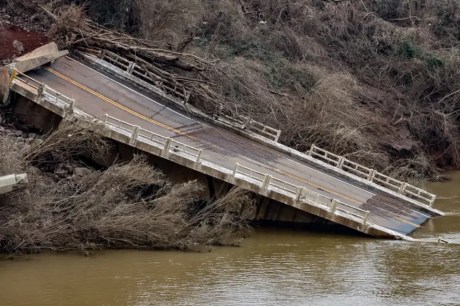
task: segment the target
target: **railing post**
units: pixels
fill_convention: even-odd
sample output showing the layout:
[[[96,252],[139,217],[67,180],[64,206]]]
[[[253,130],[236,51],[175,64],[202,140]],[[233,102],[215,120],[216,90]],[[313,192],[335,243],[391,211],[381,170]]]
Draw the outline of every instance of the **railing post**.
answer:
[[[239,165],[239,163],[235,163],[235,165],[232,176],[235,178],[235,176],[236,176]]]
[[[38,89],[38,97],[41,97],[45,91],[46,89],[46,84],[42,83],[41,83]]]
[[[199,150],[201,151],[198,151],[198,156],[196,158],[196,163],[199,163],[201,159],[201,155],[203,152],[203,150]]]
[[[267,174],[266,176],[265,174],[264,180],[262,184],[262,189],[267,190],[268,188],[272,177],[271,176]]]
[[[10,74],[9,84],[11,87],[11,84],[13,81],[17,76],[17,70],[13,68],[12,67]]]
[[[432,196],[431,200],[430,198],[429,206],[432,207],[435,201],[436,197],[437,196]]]
[[[66,115],[70,114],[71,116],[74,112],[74,107],[75,101],[74,99],[70,101],[70,106],[69,104],[68,110],[69,110],[67,114],[66,112]]]
[[[169,152],[171,145],[172,140],[171,138],[167,138],[165,142],[165,143],[163,151],[163,155],[167,155]]]
[[[337,209],[338,201],[336,199],[332,199],[331,212],[332,214],[336,214],[335,213]]]
[[[134,126],[134,128],[129,141],[129,144],[133,146],[135,145],[139,134],[139,126]]]
[[[312,144],[309,151],[308,150],[308,155],[311,156],[313,155],[313,152],[315,148],[315,146],[316,145]]]
[[[407,188],[407,183],[403,182],[400,187],[399,189],[399,193],[402,194],[404,193],[406,188]]]
[[[127,68],[127,72],[128,74],[132,74],[133,71],[135,67],[135,63],[134,62],[130,62],[129,66]]]
[[[341,156],[339,159],[338,163],[337,164],[337,168],[342,168],[343,164],[345,160],[345,157]]]
[[[370,213],[371,212],[367,211],[363,219],[363,225],[367,225],[369,218]]]
[[[375,176],[376,172],[376,170],[372,169],[369,173],[368,178],[367,176],[367,180],[372,182]]]
[[[107,126],[108,124],[108,114],[105,114],[104,116],[104,120],[103,123],[104,121],[104,126]]]
[[[301,200],[305,193],[305,188],[303,187],[299,187],[297,188],[296,199],[297,201],[301,201]]]
[[[278,130],[274,140],[276,142],[278,142],[281,134],[281,130]]]

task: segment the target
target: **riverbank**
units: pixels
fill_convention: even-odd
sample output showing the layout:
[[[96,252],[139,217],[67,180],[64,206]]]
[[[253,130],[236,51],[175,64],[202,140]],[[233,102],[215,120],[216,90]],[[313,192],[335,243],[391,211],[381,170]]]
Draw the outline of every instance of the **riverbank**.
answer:
[[[158,82],[188,96],[188,102],[211,114],[221,113],[234,116],[245,115],[282,130],[280,142],[303,152],[313,144],[390,175],[405,179],[439,179],[439,171],[458,168],[460,164],[458,119],[455,115],[460,100],[456,86],[460,64],[457,54],[458,34],[454,26],[460,19],[458,4],[445,0],[420,5],[368,0],[360,1],[262,2],[247,0],[237,3],[178,0],[174,4],[133,1],[123,7],[116,2],[85,1],[84,7],[66,6],[71,1],[62,1],[57,5],[52,1],[36,0],[32,4],[14,0],[16,11],[9,4],[2,13],[19,18],[26,27],[36,26],[48,32],[62,47],[97,52],[108,49],[143,63]]]

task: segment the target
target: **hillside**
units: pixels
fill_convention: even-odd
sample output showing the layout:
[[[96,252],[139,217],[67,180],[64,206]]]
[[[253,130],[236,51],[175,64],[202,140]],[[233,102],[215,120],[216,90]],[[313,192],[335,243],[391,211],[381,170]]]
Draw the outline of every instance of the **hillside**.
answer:
[[[167,82],[179,85],[190,94],[189,102],[209,113],[223,112],[234,115],[248,115],[282,130],[281,142],[302,151],[314,143],[322,147],[397,176],[412,178],[436,177],[439,169],[458,168],[460,164],[459,144],[460,68],[460,2],[455,0],[379,0],[340,1],[310,0],[177,0],[160,1],[138,0],[35,1],[1,0],[0,5],[3,18],[7,15],[17,24],[45,31],[64,48],[108,48],[150,61]],[[138,51],[138,46],[149,47],[150,57]],[[98,26],[106,27],[106,39],[95,30]],[[180,58],[171,62],[165,54]]]

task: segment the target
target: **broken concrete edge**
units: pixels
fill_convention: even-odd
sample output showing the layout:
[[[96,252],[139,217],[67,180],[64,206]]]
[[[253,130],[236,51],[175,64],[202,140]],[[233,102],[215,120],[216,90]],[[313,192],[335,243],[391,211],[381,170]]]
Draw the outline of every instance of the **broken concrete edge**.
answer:
[[[0,194],[5,194],[19,189],[25,187],[25,184],[29,183],[28,182],[28,177],[26,173],[22,173],[24,174],[13,174],[0,177]]]
[[[346,216],[341,213],[332,213],[309,199],[299,201],[292,197],[273,190],[262,191],[260,186],[247,180],[232,176],[231,170],[217,165],[211,162],[205,161],[197,162],[171,152],[164,153],[162,149],[151,145],[141,141],[130,142],[131,137],[109,128],[103,124],[102,120],[97,119],[76,108],[71,112],[61,106],[52,105],[52,101],[46,101],[46,95],[43,100],[40,98],[30,99],[30,95],[24,95],[24,90],[18,93],[63,118],[66,118],[66,114],[73,116],[77,119],[95,124],[99,129],[97,132],[108,138],[130,146],[144,152],[149,153],[210,176],[240,187],[246,190],[263,195],[269,198],[290,206],[300,209],[309,213],[375,237],[410,240],[412,238],[383,227],[374,224],[370,222],[364,224],[354,217],[350,216]],[[14,88],[16,90],[22,88]]]
[[[87,54],[77,51],[77,55],[88,63],[109,73],[114,73],[120,78],[144,89],[150,90],[154,94],[159,95],[162,103],[171,104],[202,120],[222,128],[230,130],[242,136],[250,139],[295,158],[300,161],[315,165],[328,172],[332,172],[345,178],[350,179],[385,193],[402,199],[413,204],[422,207],[427,213],[443,216],[444,213],[427,205],[374,183],[366,180],[323,162],[313,158],[305,154],[253,132],[247,130],[243,130],[240,126],[227,121],[218,120],[211,117],[192,105],[185,106],[184,102],[164,93],[162,90],[144,81],[109,63],[93,55]]]
[[[9,66],[23,73],[40,67],[61,57],[66,56],[69,52],[66,50],[59,51],[57,45],[53,42],[46,45],[40,47],[20,57],[16,58],[14,62]]]

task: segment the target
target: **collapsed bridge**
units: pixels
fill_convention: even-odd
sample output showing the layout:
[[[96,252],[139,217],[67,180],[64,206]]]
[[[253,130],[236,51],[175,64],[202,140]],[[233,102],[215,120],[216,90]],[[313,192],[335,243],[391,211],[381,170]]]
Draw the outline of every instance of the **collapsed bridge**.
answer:
[[[249,118],[209,117],[178,98],[170,95],[160,87],[135,63],[110,52],[98,56],[79,52],[73,59],[52,45],[40,49],[25,57],[9,67],[9,90],[18,96],[23,97],[61,117],[72,115],[82,119],[95,122],[96,132],[116,141],[213,178],[245,189],[298,210],[353,229],[372,236],[411,240],[408,235],[429,219],[444,214],[432,207],[436,195],[314,146],[305,154],[277,143],[281,132]],[[55,61],[50,65],[42,66],[51,61]],[[265,214],[259,210],[258,214]]]

